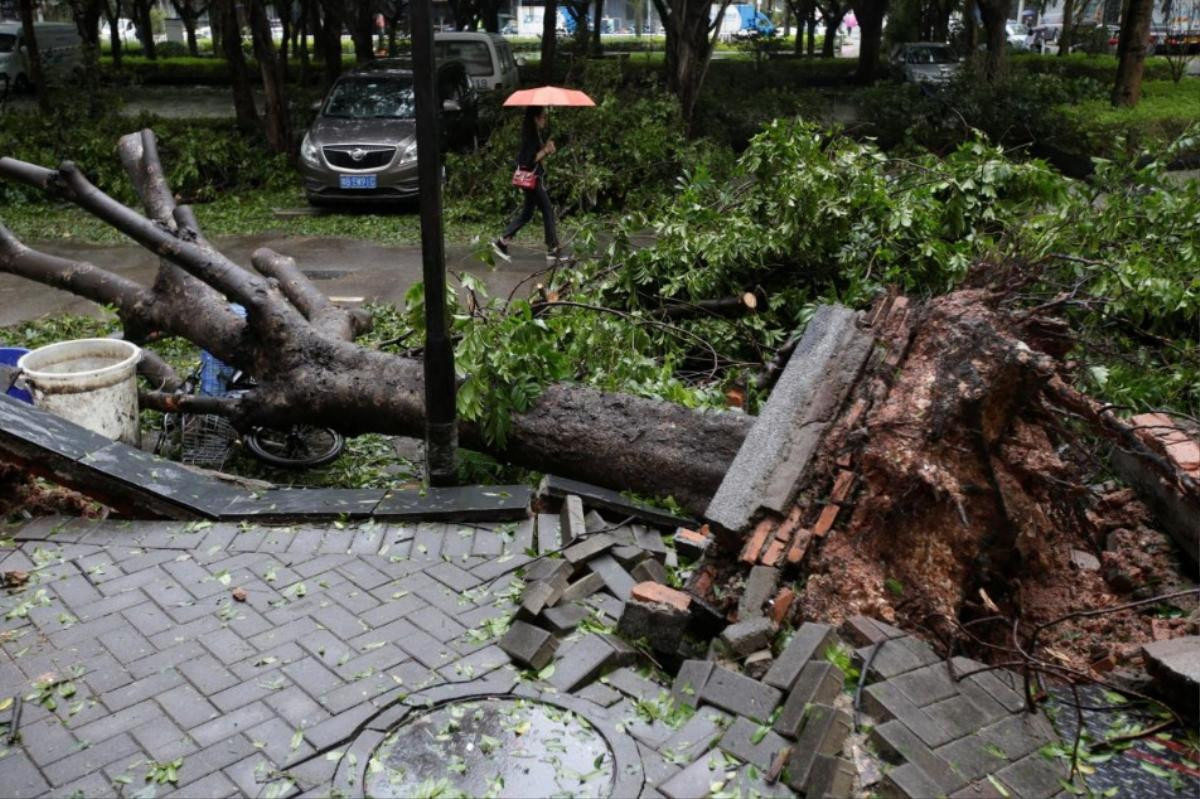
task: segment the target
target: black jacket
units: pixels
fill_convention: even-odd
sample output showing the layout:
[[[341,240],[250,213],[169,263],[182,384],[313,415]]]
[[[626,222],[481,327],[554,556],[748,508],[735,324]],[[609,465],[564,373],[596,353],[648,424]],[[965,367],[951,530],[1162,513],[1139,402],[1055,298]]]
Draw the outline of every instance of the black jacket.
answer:
[[[544,144],[544,140],[535,126],[530,126],[523,130],[521,143],[517,157],[517,166],[524,169],[531,169],[539,175],[545,175],[545,170],[543,164],[536,161],[538,152]]]

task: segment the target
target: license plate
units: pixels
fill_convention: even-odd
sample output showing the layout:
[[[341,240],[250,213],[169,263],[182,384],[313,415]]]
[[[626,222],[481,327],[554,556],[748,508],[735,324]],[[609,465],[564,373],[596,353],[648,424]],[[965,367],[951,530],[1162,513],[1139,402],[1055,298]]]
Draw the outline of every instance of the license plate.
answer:
[[[373,189],[377,187],[376,176],[374,175],[353,176],[349,175],[343,175],[339,177],[339,184],[341,189]]]

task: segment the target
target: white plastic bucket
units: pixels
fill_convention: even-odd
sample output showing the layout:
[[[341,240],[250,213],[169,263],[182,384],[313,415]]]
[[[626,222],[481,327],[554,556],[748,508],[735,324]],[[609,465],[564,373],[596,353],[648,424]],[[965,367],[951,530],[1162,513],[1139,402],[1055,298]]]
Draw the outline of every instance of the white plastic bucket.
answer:
[[[139,436],[136,367],[141,357],[141,348],[128,342],[114,339],[84,339],[56,343],[35,350],[21,357],[17,364],[33,392],[34,405],[107,437],[137,446]]]

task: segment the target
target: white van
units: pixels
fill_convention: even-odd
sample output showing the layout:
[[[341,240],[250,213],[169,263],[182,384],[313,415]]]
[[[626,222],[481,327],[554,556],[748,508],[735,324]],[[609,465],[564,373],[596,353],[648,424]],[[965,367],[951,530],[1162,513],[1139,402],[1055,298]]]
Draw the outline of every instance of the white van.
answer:
[[[83,66],[81,39],[75,26],[68,23],[35,23],[34,29],[44,73],[48,81],[63,80]],[[18,92],[30,89],[30,84],[25,56],[23,28],[21,22],[0,22],[0,83]]]
[[[464,63],[473,86],[478,91],[515,90],[519,83],[518,67],[508,43],[500,34],[480,32],[440,32],[434,34],[434,51],[436,60],[458,60]]]

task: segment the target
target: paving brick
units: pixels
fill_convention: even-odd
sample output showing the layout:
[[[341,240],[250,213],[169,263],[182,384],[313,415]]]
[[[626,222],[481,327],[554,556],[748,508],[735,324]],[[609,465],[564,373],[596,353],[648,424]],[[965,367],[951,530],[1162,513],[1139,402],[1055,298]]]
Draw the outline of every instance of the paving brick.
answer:
[[[94,693],[102,694],[114,689],[127,685],[136,677],[107,652],[104,652],[88,657],[86,663],[87,671],[84,680]],[[140,674],[138,678],[146,676]]]
[[[947,664],[939,663],[914,670],[891,679],[888,683],[902,691],[920,708],[958,695],[957,686],[949,675]]]
[[[150,759],[161,762],[165,762],[189,755],[199,748],[168,716],[159,716],[142,725],[131,730],[131,734],[146,753]]]
[[[588,609],[579,603],[560,603],[554,607],[543,610],[542,619],[556,633],[568,633],[573,630],[585,619],[590,615]]]
[[[601,678],[601,682],[611,686],[635,700],[653,700],[663,693],[667,693],[668,689],[656,682],[645,677],[628,667],[622,667],[614,670]]]
[[[539,514],[536,518],[536,529],[537,549],[538,553],[543,554],[559,550],[562,546],[562,538],[560,528],[560,519],[558,515],[552,514]]]
[[[653,558],[646,558],[635,565],[631,571],[631,576],[640,583],[647,582],[662,584],[666,584],[669,579],[667,571],[660,561]]]
[[[384,642],[374,642],[383,644],[348,660],[343,663],[340,658],[332,664],[339,678],[347,681],[355,679],[367,671],[382,671],[392,667],[408,659],[408,654],[398,647],[392,644]]]
[[[298,686],[293,686],[268,696],[264,701],[268,706],[294,729],[307,727],[325,719],[328,715],[325,710]]]
[[[192,787],[201,779],[220,772],[220,770],[253,754],[256,750],[252,743],[243,734],[231,734],[188,756],[178,772],[180,789],[177,793],[182,797],[211,796],[215,794],[205,794]]]
[[[615,539],[607,533],[597,533],[583,537],[564,549],[562,553],[564,559],[574,565],[579,565],[609,550],[616,545]]]
[[[271,711],[261,700],[242,706],[217,718],[191,729],[190,734],[198,744],[206,748],[219,741],[226,739],[232,739],[273,716]]]
[[[879,620],[860,615],[847,619],[840,628],[840,633],[849,641],[856,646],[866,646],[892,638],[900,638],[905,636],[904,632],[893,626]]]
[[[385,583],[390,579],[388,575],[368,564],[364,558],[360,557],[346,562],[336,570],[341,573],[355,586],[363,590],[369,590]]]
[[[43,774],[51,784],[60,785],[79,779],[109,763],[139,751],[136,741],[126,732],[117,735],[94,741],[91,746],[59,760],[43,769]],[[5,794],[9,786],[6,775],[5,786]]]
[[[186,784],[165,796],[169,799],[194,799],[198,797],[226,797],[236,795],[239,789],[227,776],[218,771]]]
[[[612,555],[606,554],[593,559],[588,563],[588,567],[603,580],[606,586],[619,601],[624,601],[628,600],[635,585],[633,578],[621,566]]]
[[[791,738],[797,737],[805,721],[807,708],[813,704],[831,705],[842,691],[844,680],[844,673],[833,664],[823,661],[809,661],[804,667],[788,695],[781,712],[773,728],[781,734]]]
[[[978,736],[987,744],[991,744],[1003,751],[1006,757],[1013,761],[1034,751],[1055,738],[1052,728],[1044,717],[1019,714],[1004,719],[979,731]]]
[[[560,651],[555,659],[555,670],[548,681],[557,689],[564,692],[572,691],[598,676],[605,667],[617,660],[617,653],[606,638],[593,634],[587,634]]]
[[[575,692],[575,696],[586,700],[605,708],[610,707],[621,699],[621,694],[603,683],[596,681]]]
[[[773,623],[765,617],[759,616],[746,619],[728,626],[722,633],[720,639],[725,644],[735,653],[742,656],[748,655],[769,646],[775,631]]]
[[[780,572],[777,568],[757,565],[752,567],[746,581],[738,607],[738,616],[742,619],[764,615],[764,605],[775,593],[778,585]]]
[[[428,573],[454,591],[465,591],[476,587],[480,582],[479,578],[453,563],[443,562],[429,568]]]
[[[605,584],[601,576],[593,572],[589,572],[584,576],[571,583],[564,590],[560,601],[567,602],[587,598],[603,588]]]
[[[66,729],[58,718],[51,716],[30,724],[22,724],[20,730],[20,739],[24,752],[42,767],[78,751],[79,740],[74,733]],[[0,758],[0,777],[4,776],[4,761]],[[5,712],[5,722],[9,720],[9,714]],[[5,738],[9,727],[5,726]],[[12,686],[6,685],[6,690]]]
[[[259,634],[249,639],[248,643],[260,651],[264,651],[276,647],[317,630],[317,623],[308,617],[297,619],[282,626]]]
[[[183,678],[178,671],[164,671],[108,692],[103,697],[104,704],[111,711],[116,712],[132,705],[155,696],[183,682]]]
[[[378,712],[378,708],[368,703],[364,703],[342,713],[325,720],[305,730],[305,737],[318,751],[322,751],[329,747],[342,742],[356,732],[360,725]]]
[[[443,643],[462,636],[467,630],[440,610],[433,607],[425,607],[413,612],[408,615],[408,619],[418,626]]]
[[[255,702],[270,694],[287,686],[290,682],[282,671],[277,668],[257,675],[254,678],[210,696],[210,700],[222,713],[228,713],[237,709]]]
[[[907,763],[887,771],[881,784],[881,793],[885,796],[906,799],[926,799],[943,795],[940,791],[938,784],[917,766],[911,763]]]
[[[178,667],[191,684],[195,686],[206,695],[219,692],[237,683],[238,679],[222,664],[210,655],[204,654],[194,659],[182,661]]]
[[[1015,676],[1009,675],[1010,684],[1001,679],[1002,671],[977,671],[985,667],[981,663],[961,657],[957,657],[952,660],[956,675],[971,675],[959,680],[973,683],[983,690],[993,699],[1014,714],[1025,710],[1025,703],[1021,695],[1019,683]]]
[[[163,714],[161,709],[149,698],[121,710],[107,714],[97,720],[78,726],[74,732],[80,739],[93,742],[107,739],[131,730]]]
[[[1062,788],[1062,781],[1068,778],[1069,769],[1063,761],[1047,759],[1038,753],[1034,753],[996,772],[995,777],[1009,788],[1014,795],[1026,799],[1047,799],[1058,794]]]
[[[700,703],[700,699],[704,686],[714,667],[713,662],[702,660],[686,660],[681,665],[676,674],[671,690],[673,699],[676,703],[697,707]]]
[[[661,745],[660,750],[665,754],[669,755],[672,762],[692,762],[700,757],[717,743],[726,728],[734,720],[728,715],[713,708],[703,708],[695,714]]]
[[[926,746],[916,735],[899,721],[893,720],[872,728],[869,739],[878,752],[894,762],[910,762],[916,765],[935,783],[939,786],[939,794],[948,794],[966,785],[970,777],[954,769],[949,762]]]
[[[769,769],[778,753],[789,745],[786,740],[768,728],[743,717],[737,717],[720,739],[719,746],[722,750],[765,771]]]
[[[867,712],[881,721],[897,718],[916,733],[928,746],[935,748],[951,741],[955,736],[931,718],[902,692],[888,681],[867,686],[863,693],[863,707]]]
[[[519,664],[539,671],[549,664],[557,648],[557,640],[548,631],[521,620],[515,620],[501,640],[500,648]]]
[[[720,666],[715,666],[705,682],[700,692],[701,700],[731,713],[762,722],[766,721],[782,698],[781,692],[776,689]]]
[[[809,709],[805,723],[793,747],[787,764],[788,785],[803,792],[811,776],[818,755],[834,756],[839,753],[846,738],[851,730],[852,722],[849,714],[826,705],[812,705]]]
[[[653,748],[640,742],[636,744],[642,765],[645,781],[642,797],[647,797],[647,790],[653,791],[655,796],[663,796],[650,786],[661,784],[680,771],[679,767],[668,761],[666,757]],[[664,747],[664,751],[670,752]]]
[[[928,705],[923,709],[930,718],[947,729],[955,737],[960,737],[973,733],[999,719],[991,717],[964,696],[956,696]]]
[[[564,546],[569,546],[587,534],[587,527],[584,516],[583,500],[578,496],[569,493],[563,500],[560,513],[560,530]]]
[[[703,756],[658,786],[658,790],[669,799],[703,799],[713,793],[712,785],[719,782],[724,786],[727,763],[723,755],[713,753]]]
[[[43,795],[50,787],[36,766],[23,752],[14,751],[0,761],[0,782],[7,799],[22,799]],[[81,776],[75,773],[69,778],[64,779],[59,782],[66,782]]]
[[[772,665],[764,678],[764,682],[785,691],[790,690],[803,669],[810,660],[822,657],[827,649],[837,641],[836,635],[829,625],[808,622],[801,625],[792,636],[784,650]]]
[[[973,735],[956,740],[937,748],[934,752],[949,764],[957,772],[972,780],[978,780],[996,772],[1008,765],[1008,760],[997,754],[1000,750],[993,745],[988,745],[983,739]]]
[[[630,600],[624,604],[617,627],[621,634],[631,640],[645,639],[654,650],[672,655],[678,652],[692,617],[686,612],[669,605]]]
[[[396,641],[407,653],[428,668],[437,668],[454,659],[456,653],[444,644],[421,630],[414,628],[412,633],[403,639]]]
[[[190,729],[211,720],[219,714],[216,708],[192,686],[184,684],[159,694],[156,699],[170,717],[184,729]]]

